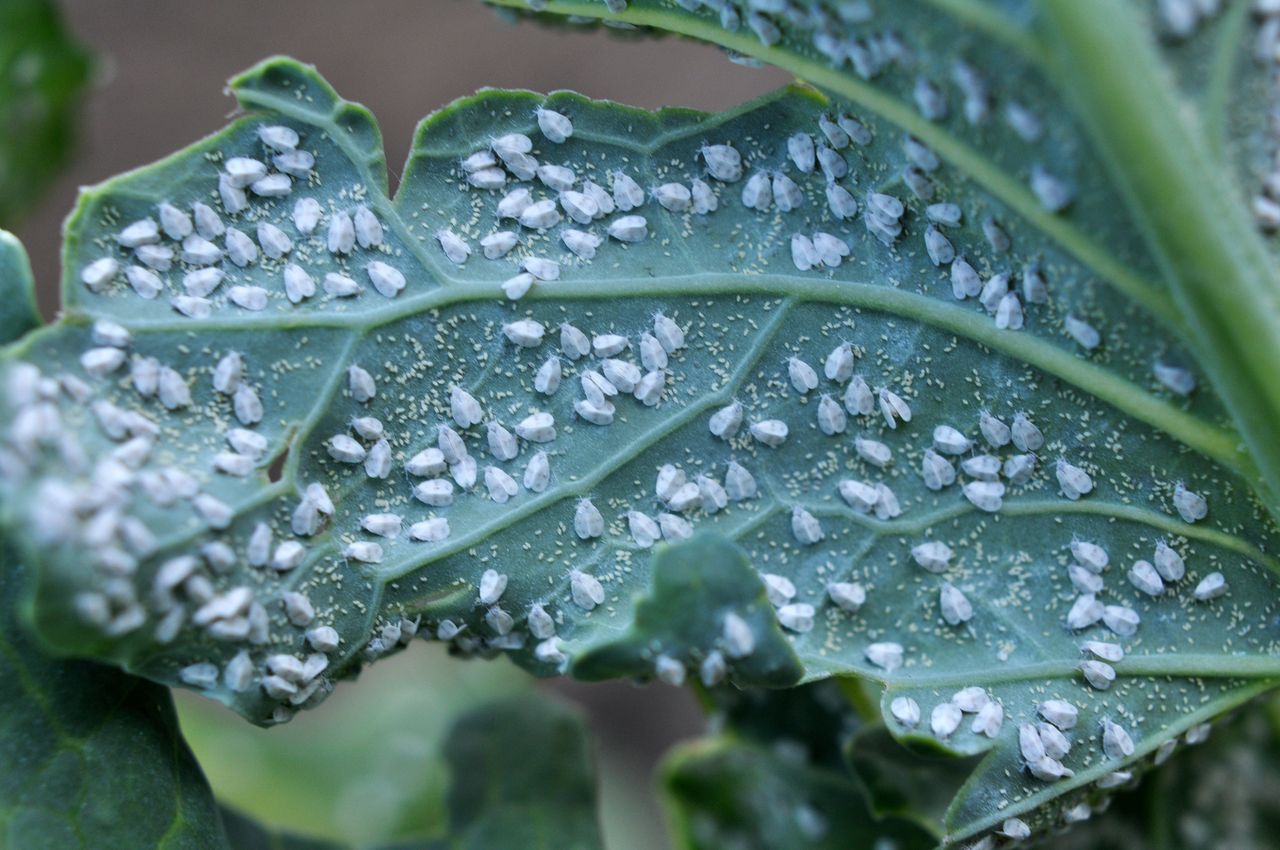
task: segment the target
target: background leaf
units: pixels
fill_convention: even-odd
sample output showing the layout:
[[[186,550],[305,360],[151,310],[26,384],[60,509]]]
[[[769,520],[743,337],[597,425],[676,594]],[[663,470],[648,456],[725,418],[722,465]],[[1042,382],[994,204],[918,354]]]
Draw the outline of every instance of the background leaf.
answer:
[[[376,846],[401,850],[435,850],[502,847],[517,850],[554,847],[569,850],[595,850],[603,847],[595,807],[595,775],[584,722],[576,713],[530,690],[517,696],[473,706],[457,718],[441,738],[448,797],[442,787],[413,788],[414,779],[429,776],[429,758],[407,759],[387,772],[363,771],[365,781],[406,782],[410,798],[397,818],[412,825],[398,840]],[[336,848],[348,845],[269,830],[232,809],[223,813],[235,848]],[[384,806],[398,794],[382,792],[365,798],[373,806]],[[314,782],[324,772],[291,779],[295,782]],[[365,823],[361,829],[387,832],[386,825]],[[365,809],[366,818],[378,818],[377,811]],[[363,840],[352,846],[374,846]],[[388,726],[375,727],[385,735]],[[333,771],[331,759],[324,771]]]
[[[6,128],[0,140],[0,226],[13,226],[19,215],[34,203],[69,155],[73,137],[72,122],[81,91],[88,81],[91,67],[88,55],[66,33],[55,4],[49,0],[7,0],[0,9],[0,125]]]
[[[1006,721],[991,740],[964,725],[942,743],[956,752],[989,756],[947,814],[948,839],[963,840],[1020,813],[1040,825],[1056,821],[1059,798],[1147,757],[1167,739],[1271,686],[1276,676],[1274,529],[1247,487],[1254,474],[1210,387],[1177,398],[1148,372],[1169,346],[1147,298],[1097,283],[1055,214],[1020,216],[1022,201],[986,181],[966,150],[930,134],[958,157],[908,181],[908,161],[931,163],[928,149],[872,114],[858,114],[870,143],[836,151],[860,208],[884,190],[905,204],[897,239],[882,214],[835,220],[822,174],[803,172],[787,156],[787,141],[855,108],[798,87],[716,117],[676,109],[650,114],[565,93],[482,92],[424,121],[395,200],[388,198],[379,134],[366,110],[341,100],[311,69],[273,59],[232,82],[249,116],[171,159],[87,191],[67,230],[64,321],[7,352],[9,460],[5,517],[42,564],[32,604],[43,637],[68,651],[93,652],[165,682],[193,684],[262,724],[321,701],[334,682],[420,633],[447,638],[462,653],[506,652],[535,672],[767,682],[782,666],[749,661],[780,634],[768,619],[725,630],[744,603],[759,611],[757,586],[730,600],[717,576],[741,572],[743,550],[766,584],[805,677],[861,675],[922,706],[925,724],[894,734],[927,737],[929,712],[969,685],[1002,702]],[[561,248],[565,226],[521,228],[521,245],[502,260],[483,260],[477,240],[499,228],[496,193],[470,186],[458,162],[509,132],[529,133],[535,156],[608,186],[619,168],[647,187],[704,179],[720,208],[707,216],[644,201],[645,241],[603,241],[591,263]],[[119,273],[81,283],[91,262],[145,263],[116,237],[169,202],[189,211],[197,200],[269,249],[272,223],[291,240],[289,258],[315,279],[341,273],[368,290],[349,299],[318,291],[295,306],[282,292],[284,258],[220,262],[227,279],[193,318],[173,311],[191,261],[160,271],[158,298],[140,298]],[[564,320],[593,335],[620,334],[665,387],[653,408],[620,393],[612,426],[583,420],[579,376],[605,358],[562,361],[563,387],[548,397],[533,386]],[[270,159],[259,130],[290,126],[316,162],[284,197],[220,198],[217,177],[235,155]],[[1081,707],[1068,779],[1049,784],[1023,773],[1015,731],[1049,695]],[[433,510],[411,495],[420,480],[399,470],[454,421],[482,477]],[[946,200],[961,210],[945,239],[987,279],[1012,272],[1001,324],[1020,314],[1024,329],[1002,328],[975,300],[955,299],[926,206]],[[128,328],[130,356],[166,368],[169,411],[120,372],[82,377],[99,317]],[[253,428],[266,445],[245,476],[227,475],[226,437],[248,419],[211,379],[229,351],[243,355],[242,384],[265,408]],[[553,414],[557,440],[489,449],[485,425],[456,423],[452,386],[467,388],[487,419],[511,429],[537,410]],[[933,490],[920,469],[987,454],[1028,467],[996,501],[972,470]],[[1079,673],[1082,637],[1119,640],[1126,654],[1111,690],[1092,690]],[[1186,561],[1187,575],[1155,598],[1124,576],[1163,542]],[[678,508],[658,475],[731,487],[729,460],[754,477],[756,496],[719,507],[715,485]],[[378,219],[383,236],[347,253],[328,250],[328,227],[362,204]],[[448,519],[446,539],[380,539],[360,529],[366,516],[392,511],[409,523]],[[758,210],[743,204],[743,185],[756,174],[788,173],[799,206]],[[791,238],[830,230],[850,256],[827,269],[797,269]],[[678,542],[694,527],[718,534],[690,555],[647,556],[652,540],[636,515],[665,516],[667,541]],[[527,258],[558,260],[563,275],[512,303],[501,287]],[[302,543],[304,561],[281,571],[252,566],[249,548],[261,524],[273,541]],[[824,434],[816,408],[839,408],[853,371],[865,376],[873,404]],[[333,437],[344,435],[349,458],[376,446],[371,415],[388,434],[386,479],[332,457]],[[1103,583],[1109,626],[1065,627],[1080,585]],[[1104,578],[1070,575],[1073,539],[1102,543],[1114,564]],[[315,482],[334,500],[333,515],[295,534],[294,517]],[[1120,239],[1114,209],[1092,210],[1083,190],[1066,217]],[[1019,427],[1019,447],[988,447],[978,427],[984,410]],[[22,362],[64,379],[70,399],[34,400]],[[1105,328],[1105,345],[1086,351],[1064,331],[1067,315],[1087,316]],[[1103,718],[1124,725],[1136,747],[1121,759],[1100,757]],[[575,134],[561,145],[537,132],[538,107],[570,115]],[[703,146],[732,140],[745,162],[740,175],[707,164]],[[881,483],[879,513],[840,495],[842,480]],[[306,630],[324,624],[342,638],[317,672]],[[743,429],[718,440],[709,420],[734,400],[742,404]],[[948,585],[964,594],[975,616],[951,625],[938,603]],[[371,291],[373,259],[404,274],[404,293]],[[600,510],[600,537],[582,540],[574,528],[581,497]],[[544,490],[521,488],[528,464],[543,446],[552,472]],[[112,440],[95,419],[120,410],[142,441]],[[67,438],[25,440],[33,410],[58,422]],[[319,202],[324,224],[300,233],[292,214],[301,197]],[[457,265],[432,240],[448,228],[476,253]],[[925,571],[912,550],[924,542],[946,543],[953,555]],[[170,500],[175,468],[192,476],[201,496]],[[883,442],[895,460],[880,470],[854,437]],[[1193,589],[1215,572],[1225,577],[1225,597],[1197,599]],[[785,421],[786,441],[750,436],[748,425]],[[349,365],[367,369],[378,390],[371,398],[350,383]],[[284,594],[305,594],[315,618],[289,617]],[[1198,521],[1179,482],[1208,499],[1208,515]],[[522,337],[514,321],[538,321],[549,339]],[[502,481],[502,469],[517,483],[509,501],[492,498]],[[1009,245],[981,223],[999,218]],[[602,236],[622,211],[588,227]]]
[[[19,628],[12,611],[23,571],[5,546],[0,594],[0,742],[6,765],[0,773],[0,845],[27,850],[106,847],[229,848],[209,787],[182,739],[167,689],[99,664],[47,658]]]

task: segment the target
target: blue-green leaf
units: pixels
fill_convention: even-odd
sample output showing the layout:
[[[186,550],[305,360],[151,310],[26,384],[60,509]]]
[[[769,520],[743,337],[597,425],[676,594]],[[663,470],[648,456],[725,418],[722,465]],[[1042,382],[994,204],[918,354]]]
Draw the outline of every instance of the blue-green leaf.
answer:
[[[170,159],[87,191],[68,225],[63,320],[5,352],[5,524],[38,565],[31,605],[40,635],[66,652],[92,653],[163,682],[191,684],[260,723],[282,721],[415,633],[449,640],[460,653],[506,653],[537,674],[631,675],[779,684],[795,658],[801,680],[852,674],[919,704],[924,721],[894,734],[929,737],[929,713],[968,686],[1002,702],[1004,724],[940,735],[954,752],[990,754],[948,814],[948,836],[960,841],[1021,813],[1040,826],[1057,819],[1053,801],[1153,752],[1167,739],[1275,683],[1276,531],[1249,488],[1255,473],[1211,386],[1177,397],[1149,373],[1174,343],[1141,290],[1102,286],[1062,228],[1087,225],[1117,239],[1125,220],[1093,196],[1088,156],[1064,141],[1060,159],[1082,182],[1068,216],[1034,212],[973,172],[971,154],[805,88],[792,88],[717,117],[676,109],[651,114],[566,93],[481,92],[425,120],[395,198],[388,198],[379,134],[368,112],[339,98],[311,68],[274,59],[232,81],[246,116]],[[559,170],[525,184],[515,134],[527,134],[530,156],[611,190],[633,177],[644,205],[580,224],[520,227],[497,217],[502,192],[476,187],[461,163],[497,144],[509,164],[484,175],[556,208]],[[1016,733],[1048,695],[1080,707],[1069,778],[1050,783],[1023,772]],[[805,173],[788,155],[788,138],[821,135],[822,115],[857,117],[869,143],[833,150],[861,212],[849,221],[834,218],[821,169]],[[967,256],[995,314],[954,293],[948,264],[934,265],[926,241]],[[219,192],[219,174],[246,175],[291,140],[290,128],[315,167],[291,155],[258,190]],[[1110,690],[1094,690],[1081,675],[1083,642],[1118,642],[1124,655]],[[163,261],[184,233],[196,204],[241,234]],[[1110,571],[1071,570],[1077,541],[1095,542],[1110,552]],[[1134,751],[1104,760],[1099,730],[1105,719],[1128,729]],[[929,146],[940,156],[924,200],[904,184],[909,159],[931,165]],[[1097,323],[1104,344],[1086,350],[1065,331],[1068,315]],[[557,261],[560,279],[508,283],[526,260]],[[797,207],[748,207],[759,173]],[[484,258],[480,240],[515,226],[519,243],[505,258]],[[679,209],[695,177],[718,203],[714,213]],[[590,262],[563,247],[569,228],[601,238]],[[944,200],[958,205],[960,223],[930,228],[928,207]],[[1067,620],[1087,587],[1108,615]],[[315,202],[321,228],[299,231],[295,203]],[[643,241],[616,240],[639,233],[618,223],[627,214],[645,216]],[[716,535],[682,554],[674,546],[696,529]],[[808,263],[806,237],[829,247],[821,268]],[[443,442],[457,468],[446,472],[428,452]],[[563,136],[541,108],[569,117],[574,134]],[[228,277],[203,293],[201,267]],[[998,218],[1009,245],[982,223]]]

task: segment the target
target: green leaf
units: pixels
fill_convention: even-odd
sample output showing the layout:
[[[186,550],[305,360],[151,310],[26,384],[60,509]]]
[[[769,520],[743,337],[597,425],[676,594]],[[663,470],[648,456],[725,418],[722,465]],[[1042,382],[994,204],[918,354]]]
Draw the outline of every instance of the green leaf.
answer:
[[[15,236],[0,229],[0,298],[6,306],[0,317],[0,340],[7,342],[14,341],[30,330],[39,326],[42,322],[35,301],[34,280],[25,250]]]
[[[523,850],[554,848],[566,850],[600,850],[603,846],[595,810],[595,775],[584,722],[577,713],[549,699],[529,693],[472,708],[455,722],[445,738],[443,753],[450,776],[445,837],[406,836],[396,842],[376,846],[401,850],[484,850],[495,847]],[[349,845],[268,829],[232,809],[223,811],[227,828],[236,849],[285,848],[292,850],[339,848]],[[418,803],[432,809],[439,803],[424,796]],[[402,773],[387,781],[410,779]]]
[[[80,93],[88,81],[91,67],[87,53],[68,37],[55,4],[49,0],[7,0],[0,9],[0,125],[6,129],[0,140],[0,225],[12,226],[23,212],[34,204],[69,156],[73,135],[72,124]]]
[[[851,782],[748,743],[711,739],[682,745],[668,759],[664,781],[678,846],[685,848],[741,847],[745,850],[767,850],[802,847],[813,848],[873,847],[882,839],[903,850],[934,847],[934,839],[921,828],[899,818],[873,819],[859,803],[859,789]]]
[[[1050,301],[1026,304],[1023,330],[1002,329],[974,299],[955,300],[948,275],[924,251],[925,205],[900,183],[906,161],[903,128],[806,88],[792,88],[717,117],[676,109],[651,114],[566,93],[482,92],[432,116],[421,126],[397,196],[388,199],[379,134],[366,110],[342,100],[308,67],[272,59],[231,83],[248,115],[174,157],[86,192],[67,229],[63,319],[4,354],[4,423],[13,473],[2,480],[6,526],[39,561],[31,608],[42,637],[67,652],[91,653],[163,682],[193,684],[259,723],[281,721],[416,632],[448,638],[464,654],[506,653],[537,674],[707,676],[723,674],[738,685],[779,684],[790,664],[744,570],[739,547],[770,586],[778,611],[803,679],[862,676],[922,705],[925,724],[897,735],[927,735],[929,712],[968,685],[1002,700],[1006,721],[993,741],[964,726],[944,743],[958,753],[990,753],[947,815],[948,839],[980,835],[1016,813],[1040,827],[1056,819],[1053,801],[1150,754],[1165,740],[1275,684],[1276,530],[1249,490],[1254,473],[1210,386],[1182,400],[1154,384],[1149,365],[1173,345],[1145,296],[1096,283],[1095,268],[1058,236],[1085,223],[1111,239],[1127,227],[1116,205],[1096,200],[1087,155],[1064,142],[1061,161],[1081,186],[1068,216],[1026,212],[1019,199],[976,177],[968,153],[929,133],[945,163],[930,175],[936,200],[957,203],[963,219],[946,234],[984,277],[1039,261]],[[470,187],[458,162],[510,132],[531,133],[534,156],[606,185],[620,168],[647,187],[708,177],[701,147],[731,141],[746,161],[741,179],[707,180],[720,209],[705,216],[644,202],[648,239],[602,242],[593,262],[575,260],[560,243],[566,226],[521,230],[522,245],[501,261],[482,258],[478,239],[509,225],[494,218],[499,193]],[[246,233],[272,222],[294,241],[289,259],[316,279],[343,273],[369,290],[358,296],[285,299],[282,259],[232,264],[202,319],[173,312],[189,263],[163,273],[160,298],[142,299],[119,274],[86,288],[81,275],[103,257],[134,263],[116,236],[167,201],[187,210],[197,200]],[[473,393],[485,417],[510,429],[536,411],[553,414],[558,437],[546,445],[517,440],[518,459],[495,460],[483,424],[458,427],[482,477],[447,506],[427,507],[411,494],[421,479],[400,470],[451,424],[454,385]],[[583,370],[604,364],[560,356],[556,328],[567,321],[589,334],[626,335],[634,367],[644,334],[665,335],[672,321],[685,345],[645,356],[666,385],[655,407],[619,393],[613,425],[592,424],[575,412]],[[820,114],[858,113],[873,140],[840,152],[861,205],[874,188],[904,200],[903,234],[886,246],[858,219],[834,221],[821,175],[800,173],[785,155],[793,133],[817,134]],[[228,215],[217,192],[218,175],[232,156],[268,157],[257,131],[292,126],[317,163],[287,198],[253,198],[244,211]],[[936,491],[921,478],[939,426],[952,426],[976,443],[967,455],[1037,455],[1027,481],[1013,481],[995,513],[970,472]],[[1081,707],[1068,779],[1049,784],[1022,772],[1016,730],[1049,695]],[[236,404],[212,385],[217,364],[232,350],[244,357],[242,383],[262,401],[265,450],[245,477],[221,473]],[[97,379],[80,362],[104,317],[131,331],[131,355],[167,368],[172,409],[138,392],[125,368]],[[1101,601],[1119,608],[1081,633],[1065,627],[1077,595],[1067,570],[1073,538],[1099,542],[1112,556]],[[847,342],[854,372],[910,404],[911,420],[857,413],[829,437],[817,423],[822,395],[831,431],[850,376],[823,364]],[[734,461],[754,478],[757,494],[712,512],[658,498],[656,477],[698,479],[712,507]],[[332,437],[344,434],[367,452],[377,441],[352,431],[355,416],[380,420],[393,464],[385,479],[331,456]],[[329,222],[363,203],[383,225],[383,244],[336,255],[327,248]],[[760,169],[789,173],[803,199],[790,213],[745,207],[743,184]],[[1186,559],[1186,576],[1154,598],[1125,578],[1136,560],[1154,560],[1161,540]],[[1127,652],[1111,690],[1093,691],[1079,674],[1083,639],[1115,639]],[[837,269],[798,271],[791,254],[792,234],[837,233],[851,252]],[[445,540],[380,539],[360,529],[371,513],[448,520]],[[559,259],[563,274],[512,303],[501,288],[525,257]],[[252,566],[249,548],[261,523],[275,543],[301,543],[304,561],[284,571]],[[1010,424],[1021,410],[1044,436],[989,449],[978,425],[984,409]],[[636,514],[665,518],[670,541],[695,528],[719,535],[682,555],[648,539]],[[140,442],[110,439],[96,419],[142,412],[160,433]],[[321,674],[296,669],[313,653],[306,631],[332,625],[342,639]],[[1132,756],[1103,760],[1098,732],[1104,717],[1126,726],[1136,745]],[[367,265],[376,258],[405,274],[406,291],[388,298],[370,288]],[[891,488],[902,514],[880,490],[879,514],[839,495],[847,479]],[[576,132],[560,146],[537,132],[538,106],[570,115]],[[1099,324],[1106,343],[1087,353],[1062,330],[1068,313]],[[917,567],[912,549],[933,540],[953,550],[943,575]],[[948,583],[975,609],[966,625],[948,625],[938,602]],[[314,235],[298,232],[291,214],[299,198],[316,199],[326,217]],[[33,366],[48,376],[76,376],[55,403],[24,382]],[[738,400],[744,427],[726,441],[710,433],[713,414]],[[584,497],[601,512],[601,537],[580,539],[574,519]],[[861,584],[867,599],[855,613],[830,601],[828,584]],[[544,491],[519,486],[539,449],[548,452],[551,476]],[[509,501],[493,501],[483,467],[505,470],[519,485]],[[464,238],[475,254],[455,265],[435,240],[444,227]],[[564,384],[550,397],[535,390],[537,370],[559,356]],[[332,517],[306,516],[308,484],[321,483],[334,503]],[[751,436],[747,425],[783,420],[790,434],[778,448]],[[504,324],[539,321],[550,338],[526,349]],[[883,470],[859,455],[857,438],[884,442],[895,459]],[[316,615],[303,627],[286,618],[285,593],[304,594]],[[477,599],[488,569],[509,580],[496,608]],[[378,390],[364,403],[352,395],[348,367],[367,369]],[[1197,600],[1192,591],[1215,572],[1225,577],[1226,596]],[[980,223],[999,218],[1013,246],[996,253]],[[169,499],[176,470],[192,476],[201,497]],[[1208,515],[1197,521],[1178,482],[1208,499]],[[799,394],[800,360],[816,368],[817,388]],[[1078,499],[1065,492],[1085,471],[1093,490]],[[872,649],[889,642],[903,646],[903,665]],[[584,227],[602,236],[621,211]],[[114,454],[139,467],[132,473],[106,461]],[[1130,635],[1121,608],[1142,619]],[[232,547],[224,562],[209,545]]]
[[[377,846],[415,837],[443,835],[447,826],[446,797],[450,775],[443,748],[454,725],[465,712],[498,698],[518,695],[532,703],[539,700],[526,675],[506,664],[471,664],[448,658],[440,647],[423,646],[364,673],[359,686],[345,691],[318,712],[309,712],[288,725],[266,729],[254,727],[221,706],[188,693],[179,694],[178,707],[184,733],[220,803],[285,831],[335,840],[355,846]],[[447,687],[424,687],[424,683],[449,682]]]
[[[167,689],[95,663],[49,659],[21,630],[12,613],[23,571],[5,548],[0,578],[0,722],[0,747],[5,767],[0,773],[0,845],[27,850],[114,847],[219,848],[228,846],[210,789],[181,736]]]
[[[1245,193],[1259,192],[1276,139],[1265,118],[1274,87],[1273,53],[1262,36],[1264,63],[1247,60],[1262,22],[1246,28],[1239,9],[1217,28],[1212,14],[1191,9],[1193,44],[1211,43],[1212,60],[1198,60],[1190,50],[1168,51],[1170,63],[1160,63],[1154,43],[1171,29],[1155,4],[1061,0],[1011,4],[973,0],[924,0],[889,4],[853,3],[810,7],[807,13],[735,3],[709,4],[648,0],[610,4],[588,0],[554,0],[536,5],[542,15],[685,35],[784,68],[917,136],[1089,270],[1141,305],[1196,357],[1234,416],[1262,479],[1253,481],[1273,511],[1280,502],[1280,454],[1270,433],[1280,414],[1280,393],[1270,375],[1280,338],[1280,276],[1232,181],[1246,161]],[[1037,184],[1038,168],[1068,187],[1056,216],[1058,201],[1046,205]],[[1007,109],[1029,108],[1036,132],[1014,133]],[[525,0],[487,0],[497,6],[526,9]]]
[[[1116,795],[1105,814],[1096,814],[1087,822],[1048,843],[1052,850],[1205,850],[1218,847],[1267,847],[1280,828],[1280,813],[1272,790],[1276,785],[1280,731],[1277,703],[1272,700],[1225,721],[1212,730],[1198,729],[1194,737],[1180,744],[1166,765],[1146,776],[1138,787]]]

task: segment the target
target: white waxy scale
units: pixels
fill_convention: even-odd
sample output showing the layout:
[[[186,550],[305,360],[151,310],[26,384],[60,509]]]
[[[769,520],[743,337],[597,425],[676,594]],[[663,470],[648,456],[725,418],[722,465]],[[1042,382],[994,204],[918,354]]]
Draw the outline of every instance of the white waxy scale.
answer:
[[[539,107],[535,113],[539,127],[544,136],[550,141],[557,144],[562,143],[573,135],[573,126],[571,120],[566,116],[559,112]]]
[[[822,541],[824,533],[820,523],[809,511],[799,505],[792,508],[791,524],[793,535],[801,545],[812,545]]]
[[[629,342],[626,336],[618,334],[597,334],[592,339],[592,350],[596,357],[601,358],[613,357],[629,347]]]
[[[722,626],[722,637],[726,654],[732,658],[741,658],[749,656],[755,649],[755,636],[747,622],[735,612],[729,612],[725,614]]]
[[[747,500],[755,497],[757,493],[757,484],[751,473],[735,461],[729,461],[727,465],[724,486],[729,500],[735,502]]]
[[[541,344],[545,333],[545,328],[541,323],[531,319],[523,319],[504,324],[503,329],[504,335],[514,344],[521,347],[532,348]]]
[[[447,519],[437,517],[415,523],[409,527],[409,535],[411,539],[421,542],[440,542],[448,538],[450,531]]]
[[[775,172],[772,177],[771,188],[774,202],[781,213],[786,213],[798,208],[803,204],[803,195],[798,185],[788,176],[782,172]]]
[[[853,375],[844,394],[844,402],[846,410],[852,415],[866,416],[873,413],[876,405],[874,395],[870,387],[861,375]]]
[[[904,649],[900,644],[893,642],[875,642],[867,646],[864,650],[864,655],[870,663],[886,671],[892,672],[902,666],[904,659]]]
[[[268,291],[260,287],[245,285],[232,286],[228,291],[228,300],[245,310],[254,311],[260,311],[266,308],[269,296]]]
[[[955,482],[956,476],[954,465],[931,448],[924,450],[921,462],[921,476],[926,487],[931,490],[937,491],[949,486]]]
[[[718,198],[710,185],[699,178],[693,178],[690,183],[691,203],[692,212],[699,215],[705,215],[718,210]]]
[[[789,431],[788,426],[782,420],[770,419],[753,423],[749,429],[752,437],[763,445],[774,448],[780,446],[786,441]]]
[[[973,505],[983,511],[992,512],[998,511],[1002,506],[1006,488],[1001,482],[977,481],[969,481],[964,484],[962,489],[965,496]]]
[[[446,506],[453,503],[454,483],[445,479],[430,479],[417,484],[413,489],[414,497],[425,504],[437,507]]]
[[[972,605],[962,591],[949,582],[944,582],[940,590],[939,597],[940,611],[945,622],[953,626],[962,624],[973,618],[974,613]]]
[[[855,440],[855,451],[859,457],[877,467],[884,468],[892,461],[892,450],[882,442],[858,436]]]
[[[479,241],[485,258],[492,260],[501,258],[511,251],[518,242],[518,235],[512,230],[495,232],[484,237]]]
[[[1205,602],[1225,595],[1228,589],[1225,578],[1221,572],[1214,571],[1208,574],[1199,582],[1193,591],[1193,596],[1196,601]]]
[[[673,182],[660,185],[653,190],[653,197],[661,206],[669,211],[678,213],[688,211],[692,205],[692,194],[689,188],[682,184]]]
[[[859,208],[857,201],[849,191],[835,182],[829,182],[826,187],[825,192],[829,210],[834,217],[841,220],[851,219],[856,216]]]
[[[568,167],[547,163],[543,163],[536,168],[537,179],[550,189],[557,192],[561,192],[571,189],[576,181],[576,174]]]
[[[1125,729],[1108,718],[1103,718],[1102,725],[1102,747],[1107,758],[1119,760],[1131,756],[1135,750],[1135,746],[1130,735]]]
[[[842,610],[850,613],[857,612],[866,601],[866,590],[860,583],[852,582],[830,582],[827,586],[827,592],[832,603]]]
[[[373,260],[365,268],[368,276],[376,291],[386,298],[393,298],[407,286],[406,276],[399,270],[381,260]]]
[[[574,569],[570,574],[570,584],[571,596],[575,604],[588,612],[604,602],[605,596],[604,589],[597,578],[589,574]]]
[[[709,429],[713,436],[727,440],[735,436],[739,430],[743,421],[744,410],[740,402],[734,401],[712,414],[709,421]]]
[[[268,175],[268,168],[264,162],[248,157],[234,157],[227,160],[224,165],[224,171],[231,185],[236,188],[241,189],[245,188]]]
[[[323,215],[322,207],[316,199],[308,197],[300,199],[295,203],[292,213],[292,219],[295,227],[301,235],[310,235],[316,230]]]
[[[1175,487],[1172,499],[1175,508],[1182,519],[1188,523],[1194,523],[1204,518],[1207,514],[1207,501],[1197,493],[1187,488],[1182,482],[1178,482]]]
[[[658,523],[644,513],[632,510],[627,512],[628,529],[635,543],[642,548],[651,548],[661,537],[661,529]]]
[[[1021,452],[1035,452],[1044,446],[1044,439],[1040,430],[1022,411],[1016,414],[1010,429],[1011,439],[1015,447]]]
[[[882,387],[877,394],[879,408],[887,426],[891,429],[896,429],[899,422],[906,423],[912,420],[912,412],[910,406],[899,396],[894,391]]]
[[[1064,495],[1073,502],[1093,491],[1093,483],[1091,478],[1085,470],[1063,459],[1058,459],[1056,466],[1056,474],[1059,485]]]
[[[500,468],[493,466],[486,466],[484,472],[485,485],[489,492],[490,498],[497,503],[505,503],[518,493],[518,485],[510,475]]]
[[[390,513],[376,513],[367,515],[361,519],[361,528],[368,532],[384,538],[394,538],[399,536],[402,530],[403,519],[398,515]]]
[[[1092,593],[1083,593],[1076,598],[1066,617],[1066,623],[1069,629],[1081,630],[1090,626],[1102,619],[1106,608]]]
[[[788,138],[787,143],[788,155],[799,171],[807,174],[813,172],[816,162],[814,144],[811,136],[804,132],[797,132]]]
[[[758,171],[751,176],[744,185],[741,196],[743,205],[760,212],[766,212],[772,204],[772,185],[768,172]]]
[[[545,491],[549,483],[550,475],[549,457],[545,451],[539,451],[534,454],[526,468],[522,482],[524,487],[532,492],[539,493]]]
[[[250,189],[257,196],[267,198],[273,198],[286,197],[292,192],[293,182],[291,177],[284,173],[272,173],[251,184]],[[292,158],[286,161],[292,165],[297,160]]]
[[[940,541],[927,541],[912,548],[911,552],[913,560],[921,567],[931,572],[938,573],[946,572],[950,565],[950,561],[954,554],[950,547]]]
[[[1141,592],[1153,597],[1163,595],[1165,588],[1163,580],[1152,564],[1145,560],[1136,560],[1128,572],[1129,582]]]
[[[1125,651],[1117,644],[1094,640],[1087,640],[1080,645],[1081,651],[1092,655],[1100,660],[1115,664],[1123,660]]]
[[[806,633],[812,630],[814,624],[815,610],[813,606],[806,603],[790,603],[777,608],[777,615],[779,623],[786,629],[799,633]]]
[[[978,709],[971,725],[971,732],[982,735],[994,740],[999,734],[1003,726],[1004,712],[1003,706],[998,700],[989,700]]]
[[[1129,607],[1117,605],[1106,605],[1103,611],[1103,623],[1114,633],[1123,637],[1131,636],[1136,633],[1137,629],[1141,622],[1140,617],[1136,611]]]
[[[818,384],[818,378],[817,373],[811,365],[797,357],[788,358],[788,375],[791,383],[796,392],[804,394],[816,389]]]
[[[1185,562],[1181,555],[1162,540],[1157,542],[1153,559],[1155,569],[1164,580],[1174,582],[1181,580],[1185,574]]]
[[[936,705],[930,714],[930,729],[938,739],[947,739],[958,729],[963,719],[963,714],[959,708],[949,701]]]
[[[504,295],[510,300],[515,301],[524,297],[530,290],[536,282],[535,276],[527,272],[521,272],[505,280],[501,285]]]
[[[436,232],[437,240],[447,259],[458,265],[464,264],[471,254],[471,247],[463,238],[453,231],[448,229],[442,229]]]
[[[90,291],[95,292],[101,291],[119,272],[120,266],[118,261],[110,257],[104,257],[92,262],[83,269],[80,276],[82,282]]]
[[[647,237],[647,221],[643,216],[635,215],[630,215],[617,218],[609,224],[607,230],[609,236],[621,242],[634,243],[642,241]]]
[[[894,698],[890,705],[890,711],[895,720],[905,728],[915,728],[921,720],[921,710],[919,704],[911,697],[900,696]]]
[[[742,178],[742,159],[740,153],[729,144],[708,144],[701,147],[699,152],[705,162],[708,173],[714,178],[722,182],[735,182]]]
[[[673,543],[688,539],[693,533],[693,528],[689,521],[675,514],[665,512],[658,515],[658,523],[663,539],[669,543]]]
[[[226,273],[220,268],[209,267],[195,270],[185,274],[183,280],[183,286],[187,295],[194,298],[205,298],[219,287],[226,277]]]
[[[1093,659],[1083,661],[1079,666],[1081,672],[1088,683],[1097,690],[1106,690],[1110,688],[1116,677],[1114,668],[1105,662]]]
[[[325,275],[323,282],[323,287],[326,294],[338,298],[354,297],[362,293],[362,288],[356,281],[349,277],[338,273],[330,272]]]
[[[844,432],[847,426],[847,415],[841,406],[829,394],[824,394],[820,397],[817,409],[817,421],[820,429],[826,436],[833,436]]]
[[[368,371],[357,365],[353,365],[348,368],[348,390],[354,400],[359,403],[366,403],[376,397],[376,382]]]
[[[295,263],[289,263],[283,269],[283,279],[286,296],[290,302],[296,304],[315,295],[316,285],[312,276]]]

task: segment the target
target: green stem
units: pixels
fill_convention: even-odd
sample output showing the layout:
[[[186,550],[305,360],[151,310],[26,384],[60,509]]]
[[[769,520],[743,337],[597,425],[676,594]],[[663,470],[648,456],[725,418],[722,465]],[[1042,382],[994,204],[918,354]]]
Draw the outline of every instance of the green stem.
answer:
[[[1274,437],[1280,416],[1280,382],[1275,379],[1280,357],[1280,275],[1236,191],[1186,117],[1150,38],[1131,5],[1121,0],[1039,0],[1046,28],[1044,42],[1065,92],[1074,99],[1164,272],[1177,304],[1189,326],[1201,364],[1232,413],[1250,451],[1261,470],[1268,507],[1276,512],[1280,481],[1280,441]]]

